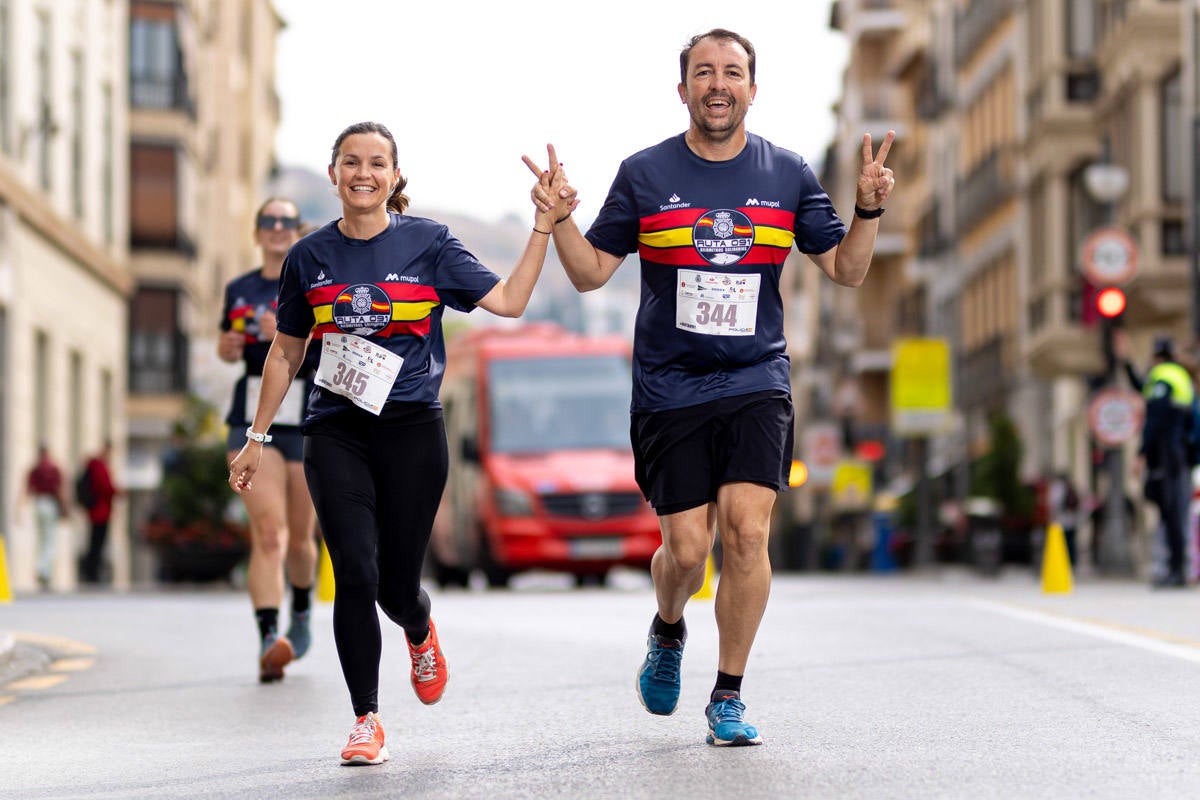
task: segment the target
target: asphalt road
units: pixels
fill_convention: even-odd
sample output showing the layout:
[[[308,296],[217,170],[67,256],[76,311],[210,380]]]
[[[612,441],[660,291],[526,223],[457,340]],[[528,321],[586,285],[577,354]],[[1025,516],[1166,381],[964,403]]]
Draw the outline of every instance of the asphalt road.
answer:
[[[1139,583],[1097,581],[1079,584],[1068,595],[1044,595],[1029,574],[1010,572],[994,582],[952,570],[922,576],[778,576],[743,687],[749,716],[766,738],[761,748],[717,749],[704,744],[703,708],[715,674],[716,638],[711,601],[692,601],[680,710],[666,719],[644,713],[632,689],[654,600],[645,577],[630,572],[608,589],[574,590],[555,576],[534,576],[511,591],[434,592],[434,614],[451,669],[445,700],[423,707],[411,693],[403,635],[386,621],[380,704],[393,759],[380,767],[341,768],[336,757],[353,721],[332,641],[330,605],[318,605],[315,647],[278,685],[258,685],[253,622],[244,593],[211,589],[21,597],[0,609],[0,629],[13,635],[22,658],[43,658],[21,678],[0,672],[0,797],[7,798],[557,798],[901,798],[1192,797],[1200,780],[1200,590],[1154,592]]]

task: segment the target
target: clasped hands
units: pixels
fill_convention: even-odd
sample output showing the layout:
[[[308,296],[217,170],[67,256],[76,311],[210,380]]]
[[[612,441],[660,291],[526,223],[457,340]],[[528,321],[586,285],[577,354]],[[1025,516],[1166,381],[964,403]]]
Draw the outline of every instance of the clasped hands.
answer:
[[[552,226],[565,220],[578,205],[577,190],[568,183],[563,165],[558,160],[554,146],[548,143],[547,150],[549,166],[546,170],[541,169],[530,157],[523,155],[522,160],[538,180],[531,190],[531,198],[535,206],[538,225],[546,224],[550,226],[541,230],[552,230]]]

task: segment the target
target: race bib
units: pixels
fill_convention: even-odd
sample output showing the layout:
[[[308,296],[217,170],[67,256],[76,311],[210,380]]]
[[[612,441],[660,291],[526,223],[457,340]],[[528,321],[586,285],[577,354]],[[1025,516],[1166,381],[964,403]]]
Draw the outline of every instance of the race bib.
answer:
[[[292,382],[287,391],[272,424],[290,426],[300,426],[302,419],[305,390],[305,381],[298,379]],[[262,376],[251,375],[246,377],[246,397],[245,414],[247,423],[252,421],[256,410],[261,392]]]
[[[403,363],[403,358],[359,336],[340,334],[325,334],[322,340],[322,353],[315,380],[316,384],[347,398],[356,405],[376,415],[380,414]]]
[[[761,276],[757,274],[728,274],[680,268],[677,272],[677,303],[676,328],[706,335],[729,336],[754,336]]]

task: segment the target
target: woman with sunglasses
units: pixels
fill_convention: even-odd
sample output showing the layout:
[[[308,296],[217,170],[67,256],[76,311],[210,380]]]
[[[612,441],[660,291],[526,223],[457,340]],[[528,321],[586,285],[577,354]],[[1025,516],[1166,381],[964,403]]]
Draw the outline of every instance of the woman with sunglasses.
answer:
[[[337,589],[333,609],[334,637],[356,722],[340,757],[343,764],[379,764],[388,758],[378,701],[382,633],[377,608],[404,632],[411,661],[411,683],[420,703],[438,703],[446,686],[447,666],[431,616],[430,598],[420,584],[423,561],[448,471],[448,446],[438,393],[447,358],[441,320],[447,307],[466,313],[478,307],[502,317],[521,317],[542,269],[554,220],[552,208],[538,208],[522,254],[506,280],[481,264],[442,223],[404,214],[408,205],[394,137],[383,124],[365,121],[344,129],[334,142],[328,173],[342,204],[342,217],[310,234],[289,251],[280,281],[279,326],[263,372],[263,389],[244,448],[231,463],[230,484],[239,493],[256,491],[265,453],[263,443],[293,377],[302,365],[309,332],[324,334],[322,352],[304,424],[305,469],[332,564]],[[545,179],[551,191],[563,191],[566,179],[553,161]],[[415,718],[407,721],[408,729],[424,728]]]
[[[264,683],[282,680],[285,665],[307,653],[310,643],[311,591],[315,578],[317,555],[314,526],[315,515],[305,479],[302,461],[303,447],[300,426],[315,364],[315,357],[288,389],[275,420],[271,444],[263,449],[254,491],[241,494],[250,521],[251,543],[247,582],[259,634],[259,680]],[[275,332],[279,279],[286,252],[301,237],[301,217],[294,202],[276,197],[263,202],[256,215],[255,240],[261,252],[262,266],[231,280],[226,286],[217,355],[226,362],[244,361],[245,373],[236,384],[228,416],[227,460],[232,461],[241,448],[260,394],[264,364]],[[285,570],[291,589],[290,623],[285,634],[279,634],[279,619],[284,593]],[[315,340],[314,357],[321,343]]]

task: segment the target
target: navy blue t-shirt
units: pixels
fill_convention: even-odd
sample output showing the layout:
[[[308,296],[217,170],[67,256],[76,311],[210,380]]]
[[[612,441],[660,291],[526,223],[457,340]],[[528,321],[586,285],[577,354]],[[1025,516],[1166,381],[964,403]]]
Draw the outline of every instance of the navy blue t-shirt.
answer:
[[[440,407],[438,394],[445,365],[445,347],[441,324],[445,306],[467,313],[501,280],[475,258],[442,224],[423,218],[389,214],[388,228],[367,241],[345,237],[334,220],[293,245],[285,260],[279,286],[278,331],[297,337],[333,332],[357,335],[403,358],[403,363],[388,396],[388,403],[401,402]],[[357,408],[349,399],[316,385],[310,397],[305,424],[336,412]]]
[[[267,312],[276,313],[279,280],[263,277],[261,267],[232,279],[225,287],[223,310],[219,328],[224,332],[234,330],[243,334],[244,339],[242,355],[245,372],[235,385],[226,423],[233,426],[249,424],[256,409],[246,409],[246,388],[248,376],[261,376],[272,339],[262,336],[261,319]],[[306,359],[296,377],[309,380],[315,372],[321,345],[315,338],[306,353]]]
[[[711,162],[694,155],[680,134],[627,158],[621,165],[601,212],[585,236],[595,248],[620,257],[637,252],[641,262],[641,298],[635,326],[632,411],[640,413],[686,407],[726,397],[773,389],[791,392],[780,284],[781,268],[794,243],[803,254],[822,254],[839,243],[847,231],[815,175],[800,156],[751,133],[741,154],[727,161]]]

